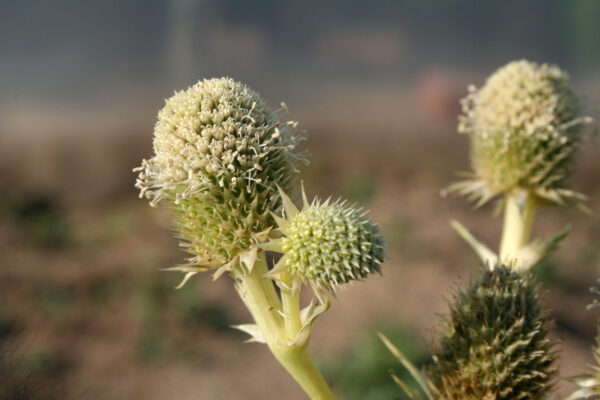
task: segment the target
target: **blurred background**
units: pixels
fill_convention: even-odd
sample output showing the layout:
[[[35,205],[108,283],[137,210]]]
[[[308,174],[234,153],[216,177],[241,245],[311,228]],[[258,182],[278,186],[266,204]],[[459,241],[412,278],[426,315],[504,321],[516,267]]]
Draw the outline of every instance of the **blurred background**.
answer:
[[[168,215],[137,199],[132,168],[151,155],[152,127],[165,98],[203,78],[229,76],[251,85],[277,108],[282,100],[307,132],[312,163],[301,171],[309,196],[344,196],[365,206],[383,227],[390,246],[383,276],[350,286],[317,322],[310,349],[341,399],[402,399],[387,371],[403,372],[373,334],[379,328],[417,363],[424,363],[438,315],[447,311],[446,299],[478,269],[478,260],[447,224],[455,217],[495,248],[499,240],[501,223],[490,206],[474,211],[463,198],[441,197],[439,191],[468,169],[468,140],[455,132],[460,100],[470,82],[479,86],[498,67],[514,59],[556,63],[571,73],[573,84],[596,116],[600,97],[600,2],[591,0],[521,1],[440,0],[414,1],[356,0],[352,1],[133,0],[127,1],[0,1],[0,394],[10,399],[302,399],[306,398],[261,345],[242,343],[245,337],[228,326],[250,320],[227,277],[212,283],[209,275],[199,276],[180,291],[171,290],[181,276],[158,271],[184,259],[170,231]],[[598,279],[600,220],[570,210],[542,209],[534,233],[545,238],[571,224],[572,232],[557,252],[537,270],[556,320],[555,337],[562,341],[561,377],[570,377],[588,367],[598,315],[584,310],[592,298],[588,290]],[[590,196],[590,208],[600,210],[599,148],[590,141],[583,147],[572,186]],[[557,384],[560,398],[573,389],[563,378]]]

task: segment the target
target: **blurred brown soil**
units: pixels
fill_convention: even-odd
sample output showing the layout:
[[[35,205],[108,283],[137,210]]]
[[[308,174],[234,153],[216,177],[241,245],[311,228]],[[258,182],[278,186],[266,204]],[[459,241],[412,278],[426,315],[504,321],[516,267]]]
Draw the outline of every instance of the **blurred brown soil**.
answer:
[[[62,399],[256,399],[305,399],[303,394],[260,344],[243,344],[244,337],[226,326],[250,321],[226,276],[214,283],[208,275],[196,277],[185,291],[170,290],[180,277],[157,270],[180,262],[184,256],[171,236],[167,214],[137,199],[131,168],[150,155],[151,134],[91,132],[81,136],[66,134],[32,140],[0,136],[0,322],[11,328],[1,339],[6,347],[15,347],[15,369],[31,374],[40,394],[47,389]],[[477,259],[447,223],[455,217],[494,248],[499,239],[501,219],[493,216],[492,206],[473,211],[463,198],[440,197],[440,190],[468,167],[466,139],[450,129],[397,126],[362,134],[319,126],[310,128],[308,144],[313,162],[301,172],[308,195],[326,197],[352,193],[382,226],[388,241],[388,257],[382,275],[350,286],[316,323],[310,351],[320,360],[336,357],[379,321],[397,321],[429,342],[436,314],[445,312],[452,287],[463,284],[478,267]],[[597,217],[559,209],[542,209],[534,233],[546,238],[570,224],[573,231],[539,274],[544,278],[548,302],[557,320],[555,336],[562,339],[561,376],[578,374],[590,362],[597,315],[584,309],[592,298],[588,291],[598,275],[600,225]],[[591,209],[600,209],[597,147],[584,151],[573,185],[590,196]],[[570,384],[561,380],[558,384],[561,395],[570,392]]]

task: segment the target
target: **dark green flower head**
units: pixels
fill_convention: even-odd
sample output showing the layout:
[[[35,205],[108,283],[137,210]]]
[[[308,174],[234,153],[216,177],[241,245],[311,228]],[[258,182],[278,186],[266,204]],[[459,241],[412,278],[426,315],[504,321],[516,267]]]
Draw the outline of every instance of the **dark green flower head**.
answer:
[[[554,364],[557,355],[552,350],[554,342],[547,337],[553,324],[549,315],[543,308],[539,292],[539,286],[530,273],[521,274],[506,266],[500,265],[491,270],[486,268],[479,277],[472,280],[468,288],[457,293],[450,306],[450,313],[440,334],[440,345],[434,352],[433,363],[426,371],[435,399],[488,400],[529,400],[538,399],[548,392],[556,372]]]

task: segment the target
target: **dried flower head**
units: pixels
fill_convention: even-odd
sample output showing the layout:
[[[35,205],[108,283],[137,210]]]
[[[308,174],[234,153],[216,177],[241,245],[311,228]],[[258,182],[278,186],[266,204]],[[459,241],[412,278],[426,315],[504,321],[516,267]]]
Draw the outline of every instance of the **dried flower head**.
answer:
[[[384,247],[384,240],[377,225],[360,210],[346,206],[344,202],[337,201],[333,203],[326,201],[322,203],[315,199],[310,205],[303,195],[304,205],[301,211],[296,208],[288,197],[283,193],[286,219],[277,218],[277,222],[284,237],[271,241],[266,248],[285,254],[271,273],[276,276],[279,272],[284,272],[294,277],[296,282],[306,282],[317,288],[325,288],[333,291],[336,286],[355,280],[361,280],[371,273],[380,272],[381,264],[385,258]]]
[[[582,125],[591,121],[589,117],[582,116],[579,103],[570,86],[568,75],[558,67],[521,60],[507,64],[489,77],[481,89],[470,86],[468,95],[462,100],[463,114],[459,118],[458,132],[469,134],[471,141],[471,160],[474,178],[454,185],[454,189],[471,196],[482,204],[498,194],[507,192],[515,188],[530,190],[538,196],[557,204],[582,201],[583,196],[563,188],[571,172],[573,157],[582,137]]]
[[[294,151],[300,136],[295,122],[281,123],[278,116],[257,93],[246,86],[229,78],[202,80],[184,91],[176,92],[159,112],[154,131],[154,156],[142,163],[136,185],[140,190],[140,196],[148,199],[151,205],[165,204],[176,214],[176,229],[182,245],[192,255],[187,266],[176,267],[190,275],[201,270],[212,269],[231,264],[241,253],[250,249],[252,245],[265,240],[266,233],[275,223],[270,213],[281,211],[281,200],[276,186],[288,192],[295,187],[297,174],[296,165],[299,155]]]
[[[499,265],[492,269],[484,268],[480,276],[473,279],[467,289],[459,291],[450,306],[450,315],[444,321],[444,327],[440,335],[440,343],[434,354],[434,361],[426,371],[435,399],[488,400],[532,400],[541,398],[550,389],[553,378],[556,374],[554,344],[548,337],[552,322],[548,312],[544,310],[540,297],[538,284],[531,273],[521,274],[504,265]]]

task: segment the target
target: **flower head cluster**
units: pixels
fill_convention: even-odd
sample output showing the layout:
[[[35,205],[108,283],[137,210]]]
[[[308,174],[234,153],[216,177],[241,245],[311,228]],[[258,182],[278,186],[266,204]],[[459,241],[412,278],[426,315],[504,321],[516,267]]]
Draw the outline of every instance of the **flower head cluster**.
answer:
[[[533,191],[536,195],[558,204],[563,204],[571,200],[577,201],[581,196],[565,189],[564,184],[571,171],[573,157],[581,139],[581,127],[591,119],[581,115],[578,102],[569,84],[568,75],[558,67],[521,60],[507,64],[490,76],[482,88],[470,87],[468,96],[462,100],[463,114],[459,118],[458,132],[469,134],[471,141],[471,157],[474,179],[454,185],[460,192],[471,195],[483,203],[498,194],[519,188]]]
[[[324,287],[332,291],[337,286],[355,280],[361,280],[371,273],[380,271],[380,266],[384,259],[384,240],[378,227],[360,211],[347,206],[342,202],[335,202],[331,204],[327,201],[323,203],[316,200],[309,204],[304,196],[304,207],[300,212],[283,193],[287,219],[278,219],[279,228],[285,236],[272,242],[269,248],[285,254],[272,272],[276,273],[284,271],[302,282],[307,282],[318,288]]]
[[[295,188],[297,154],[295,148],[300,137],[296,122],[282,123],[261,97],[247,86],[228,78],[203,80],[184,91],[178,92],[168,100],[158,116],[154,131],[154,156],[142,163],[136,185],[140,190],[140,196],[148,199],[151,205],[163,204],[173,210],[176,216],[176,229],[184,248],[193,255],[185,272],[217,268],[234,260],[240,253],[249,249],[254,244],[265,240],[264,234],[275,224],[271,214],[280,210],[281,202],[277,186],[287,192]]]

